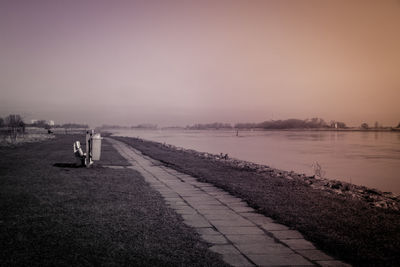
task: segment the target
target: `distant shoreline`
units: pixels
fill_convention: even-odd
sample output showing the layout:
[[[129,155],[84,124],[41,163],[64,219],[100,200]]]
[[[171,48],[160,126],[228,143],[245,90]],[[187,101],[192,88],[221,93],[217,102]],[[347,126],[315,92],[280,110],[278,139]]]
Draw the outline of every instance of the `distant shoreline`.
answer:
[[[107,127],[107,128],[98,127],[97,129],[102,131],[115,130],[150,130],[154,131],[163,130],[171,130],[194,131],[210,131],[208,130],[217,131],[240,131],[238,132],[245,131],[308,131],[341,132],[400,132],[400,128],[387,127],[379,129],[374,128],[368,129],[363,129],[355,127],[332,129],[334,128],[293,128],[275,129],[253,128],[215,128],[195,129],[191,129],[183,127],[169,127],[151,128],[117,127],[111,128]]]

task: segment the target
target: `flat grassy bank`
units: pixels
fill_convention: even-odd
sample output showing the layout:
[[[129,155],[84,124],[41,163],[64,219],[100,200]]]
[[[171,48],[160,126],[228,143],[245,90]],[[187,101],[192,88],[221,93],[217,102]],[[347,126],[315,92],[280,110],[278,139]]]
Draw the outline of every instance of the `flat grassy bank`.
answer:
[[[161,196],[147,185],[138,172],[128,168],[114,169],[103,167],[103,165],[127,165],[126,161],[106,142],[102,148],[102,160],[89,169],[74,167],[74,159],[72,153],[72,143],[76,140],[85,140],[83,135],[57,135],[54,139],[39,143],[33,143],[0,149],[0,266],[225,266],[219,256],[209,251],[207,244],[201,241],[195,232],[184,224],[179,216],[165,205]]]
[[[311,188],[308,184],[297,180],[291,180],[281,177],[272,177],[265,174],[260,174],[251,169],[236,168],[211,159],[203,158],[189,151],[179,150],[157,143],[134,138],[122,137],[112,137],[130,145],[147,155],[162,162],[166,165],[179,171],[192,175],[203,181],[209,182],[247,201],[249,205],[256,209],[261,213],[271,217],[277,221],[300,231],[309,240],[313,242],[321,249],[340,259],[358,266],[398,266],[400,261],[400,212],[372,207],[365,201],[354,199],[346,195],[339,195]]]

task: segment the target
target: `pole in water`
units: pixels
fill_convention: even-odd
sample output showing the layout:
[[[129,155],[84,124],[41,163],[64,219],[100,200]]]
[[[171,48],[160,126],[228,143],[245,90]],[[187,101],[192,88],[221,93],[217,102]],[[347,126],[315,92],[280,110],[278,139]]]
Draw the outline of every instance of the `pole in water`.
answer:
[[[236,136],[238,136],[239,130],[236,130]]]

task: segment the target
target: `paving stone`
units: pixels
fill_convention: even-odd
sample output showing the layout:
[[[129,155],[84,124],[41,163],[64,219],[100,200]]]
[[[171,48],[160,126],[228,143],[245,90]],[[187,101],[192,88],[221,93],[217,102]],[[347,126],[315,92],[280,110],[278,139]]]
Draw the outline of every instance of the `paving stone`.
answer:
[[[225,210],[229,209],[225,206],[220,204],[216,205],[194,205],[196,209],[201,210],[211,210],[209,209],[218,210]]]
[[[287,240],[281,240],[282,242],[286,244],[291,248],[295,250],[300,250],[315,249],[315,246],[310,242],[304,239],[289,239]]]
[[[275,221],[272,218],[265,216],[262,214],[257,213],[253,212],[248,212],[250,213],[241,213],[242,216],[253,221],[254,222],[256,221],[262,223],[260,224],[266,223],[270,223]]]
[[[229,212],[222,214],[204,214],[205,217],[209,220],[234,220],[242,219],[244,218],[233,212]]]
[[[223,196],[221,197],[216,197],[218,200],[224,203],[229,204],[235,204],[242,203],[242,200],[238,198]]]
[[[190,184],[198,188],[202,188],[200,187],[204,184],[201,182],[200,182],[196,179],[196,180],[190,182]]]
[[[197,228],[196,230],[199,234],[204,235],[220,235],[220,233],[213,228],[209,227],[210,228]]]
[[[222,254],[235,254],[240,255],[240,253],[234,246],[230,245],[215,245],[211,247],[210,246],[210,251],[211,250],[217,253]]]
[[[214,214],[223,215],[225,214],[228,215],[236,214],[234,212],[227,208],[226,209],[216,210],[212,209],[208,210],[202,210],[201,213],[205,215],[210,215]]]
[[[234,220],[232,219],[230,220],[209,220],[211,223],[212,224],[217,227],[220,226],[224,227],[225,225],[226,227],[233,226],[231,227],[238,226],[256,226],[251,222],[247,220],[243,219]]]
[[[247,203],[243,201],[238,202],[230,203],[230,207],[232,208],[241,207],[249,207]]]
[[[179,205],[174,209],[179,210],[183,210],[192,211],[196,213],[197,213],[197,211],[188,205]]]
[[[280,240],[291,239],[304,239],[304,238],[301,233],[295,230],[281,230],[279,231],[271,231],[269,232],[273,234],[273,236]]]
[[[212,193],[221,192],[221,190],[213,186],[209,186],[211,187],[200,187],[203,192]]]
[[[244,256],[236,254],[225,254],[224,253],[223,258],[224,261],[232,266],[244,266],[242,267],[249,266],[255,266],[247,260]]]
[[[198,214],[188,215],[182,215],[182,219],[183,218],[186,220],[190,220],[203,221],[207,222],[207,221],[202,215],[197,213]]]
[[[174,204],[182,203],[186,205],[187,205],[182,198],[170,198],[165,200],[167,204],[168,203],[176,203]]]
[[[179,209],[183,207],[188,207],[187,204],[186,204],[182,202],[178,202],[178,203],[173,202],[171,203],[167,203],[169,206],[170,207],[174,209]]]
[[[219,234],[213,234],[209,235],[205,234],[200,236],[206,241],[215,245],[218,244],[227,244],[228,242],[226,238],[223,235]]]
[[[228,195],[230,195],[230,194],[221,190],[220,191],[210,192],[209,195],[212,195],[216,197],[220,196],[220,197]]]
[[[178,208],[174,209],[176,213],[180,214],[181,215],[196,214],[197,214],[197,211],[191,208],[187,207],[183,208],[177,207]]]
[[[166,173],[162,171],[151,170],[150,173],[151,171],[151,175],[158,177],[158,176],[163,177],[158,179],[160,180],[167,180],[169,178],[167,173]]]
[[[298,253],[311,260],[316,261],[329,261],[333,260],[333,258],[319,250],[315,250],[314,249],[310,250],[297,250]]]
[[[191,196],[195,196],[199,195],[204,194],[203,192],[199,191],[177,191],[180,196],[184,197]]]
[[[178,173],[177,176],[182,179],[189,180],[196,180],[196,179],[189,175],[184,174],[180,173]]]
[[[281,224],[275,223],[265,223],[267,224],[262,224],[261,227],[266,230],[269,231],[285,230],[289,230],[290,229],[286,226]]]
[[[254,211],[254,209],[250,207],[229,207],[232,209],[236,212],[241,213],[245,213],[249,212]]]
[[[174,198],[182,200],[182,198],[176,193],[166,193],[160,192],[161,195],[166,199],[172,199]]]
[[[220,202],[219,202],[214,199],[201,198],[195,197],[184,197],[185,200],[189,203],[193,205],[202,206],[209,205],[207,206],[216,205],[220,205]]]
[[[184,223],[188,225],[189,226],[197,228],[210,227],[211,227],[211,223],[210,225],[208,222],[200,220],[184,220]]]
[[[203,206],[208,206],[217,205],[221,204],[219,202],[211,201],[201,201],[203,202],[197,201],[189,200],[185,198],[186,202],[187,202],[194,207]],[[228,209],[227,207],[226,209]],[[206,210],[205,208],[204,210]]]
[[[351,267],[351,265],[345,263],[340,261],[334,260],[330,261],[317,261],[318,264],[322,266],[328,266],[345,267]]]
[[[208,184],[197,186],[195,186],[204,192],[211,192],[220,191],[221,189],[217,187],[210,183],[206,183]]]
[[[205,182],[199,182],[198,180],[198,186],[201,187],[208,187],[211,185],[209,183]]]
[[[255,234],[247,235],[241,235],[243,234],[237,235],[231,235],[226,235],[226,236],[232,243],[239,244],[249,244],[262,243],[269,242],[270,244],[274,244],[276,243],[275,240],[270,237],[266,235]]]
[[[167,168],[163,166],[162,169],[172,175],[179,175],[179,171],[178,173],[176,170],[169,168]]]
[[[168,186],[171,188],[175,188],[179,186],[181,183],[182,182],[177,182],[173,180],[164,180],[163,182]]]
[[[181,176],[181,180],[182,179],[186,182],[185,183],[189,184],[193,186],[195,186],[195,184],[197,180],[198,179],[192,178],[194,179],[183,178]]]
[[[265,241],[263,242],[259,242],[251,244],[238,244],[237,247],[241,252],[247,255],[250,254],[258,254],[273,255],[290,254],[294,253],[292,250],[283,245],[279,243],[273,243],[269,241]]]
[[[285,254],[281,255],[273,255],[275,256],[267,255],[247,255],[250,259],[252,261],[257,265],[260,266],[300,266],[298,265],[305,266],[312,266],[313,264],[301,256],[297,254]]]
[[[225,235],[230,235],[230,234],[234,235],[238,235],[242,234],[243,235],[260,234],[264,234],[264,232],[258,228],[256,227],[247,226],[239,227],[232,227],[220,226],[216,226],[216,227],[219,231]]]
[[[188,196],[184,197],[189,201],[190,200],[196,203],[211,202],[218,204],[220,204],[220,202],[211,196],[204,194],[200,195],[192,196]]]

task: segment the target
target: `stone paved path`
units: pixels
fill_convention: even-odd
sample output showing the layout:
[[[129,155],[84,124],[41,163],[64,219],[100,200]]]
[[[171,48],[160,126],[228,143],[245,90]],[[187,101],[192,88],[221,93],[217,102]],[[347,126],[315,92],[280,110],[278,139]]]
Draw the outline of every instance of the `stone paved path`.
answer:
[[[311,265],[330,266],[350,266],[342,262],[336,260],[317,249],[297,231],[290,229],[284,225],[276,223],[272,219],[257,213],[242,200],[208,183],[203,183],[192,177],[164,166],[159,162],[143,155],[138,151],[123,143],[113,139],[107,138],[118,151],[124,157],[133,165],[129,167],[140,172],[147,182],[163,196],[167,204],[182,216],[186,224],[194,228],[204,240],[212,244],[211,250],[221,254],[226,262],[234,266],[259,266],[300,265],[307,266]]]

